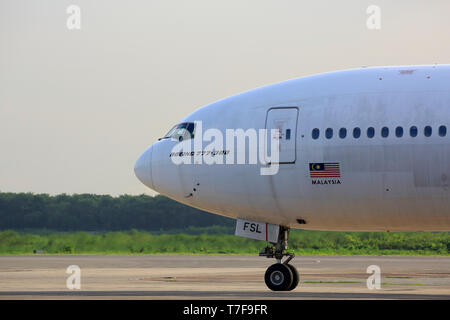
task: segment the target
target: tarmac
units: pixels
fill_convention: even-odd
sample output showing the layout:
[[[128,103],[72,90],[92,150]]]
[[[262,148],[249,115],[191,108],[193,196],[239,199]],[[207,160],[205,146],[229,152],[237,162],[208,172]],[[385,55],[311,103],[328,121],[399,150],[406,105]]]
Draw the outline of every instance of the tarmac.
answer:
[[[175,299],[302,299],[450,299],[450,257],[335,256],[298,256],[291,262],[300,272],[300,284],[295,290],[288,292],[271,292],[264,283],[265,269],[276,261],[264,257],[241,255],[1,255],[0,260],[0,299],[162,299],[166,300]],[[68,267],[74,265],[80,267],[80,289],[68,289],[67,280],[71,275],[66,272]],[[380,268],[380,288],[368,289],[367,280],[373,273],[367,273],[367,268],[374,265]]]

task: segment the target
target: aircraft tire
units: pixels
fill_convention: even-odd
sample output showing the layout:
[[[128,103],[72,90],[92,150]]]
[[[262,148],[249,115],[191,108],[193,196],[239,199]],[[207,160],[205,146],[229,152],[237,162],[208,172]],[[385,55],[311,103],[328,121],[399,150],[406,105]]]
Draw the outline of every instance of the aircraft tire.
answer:
[[[298,286],[299,282],[299,274],[297,270],[294,265],[288,264],[287,265],[291,271],[293,275],[293,280],[291,286],[286,290],[289,291],[293,290]]]
[[[290,267],[281,263],[277,263],[272,265],[266,270],[265,277],[265,282],[268,288],[274,291],[285,291],[289,290],[293,282],[294,277]]]

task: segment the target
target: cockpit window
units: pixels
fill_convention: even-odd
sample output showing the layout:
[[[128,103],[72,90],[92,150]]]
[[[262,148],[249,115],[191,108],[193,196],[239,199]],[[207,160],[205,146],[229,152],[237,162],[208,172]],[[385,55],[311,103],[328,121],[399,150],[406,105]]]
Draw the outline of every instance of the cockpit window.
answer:
[[[176,125],[162,138],[160,139],[164,139],[171,138],[175,140],[180,141],[186,140],[195,138],[194,137],[195,129],[195,124],[191,122],[184,122],[186,123],[181,123]]]

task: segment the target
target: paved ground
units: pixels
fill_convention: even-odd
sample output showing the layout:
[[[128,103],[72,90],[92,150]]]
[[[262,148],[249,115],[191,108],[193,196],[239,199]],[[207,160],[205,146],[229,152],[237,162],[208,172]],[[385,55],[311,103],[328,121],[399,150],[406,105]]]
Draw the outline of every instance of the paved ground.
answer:
[[[218,255],[214,256],[174,255],[138,255],[134,256],[120,255],[35,255],[33,256],[0,256],[0,299],[450,299],[450,257],[362,257],[340,256],[298,256],[292,262],[300,272],[300,285],[293,292],[272,292],[267,289],[263,279],[266,268],[275,261],[257,256],[236,256]],[[66,270],[69,265],[78,265],[81,269],[81,290],[69,290],[66,286],[67,277]],[[381,269],[381,290],[368,290],[366,283],[368,276],[366,270],[369,265],[378,265]]]

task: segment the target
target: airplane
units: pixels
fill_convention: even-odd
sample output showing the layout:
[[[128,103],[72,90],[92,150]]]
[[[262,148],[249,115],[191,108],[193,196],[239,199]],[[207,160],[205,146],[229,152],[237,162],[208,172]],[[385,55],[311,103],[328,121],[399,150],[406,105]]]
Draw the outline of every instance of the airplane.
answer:
[[[289,263],[294,256],[286,250],[290,229],[349,231],[450,231],[450,83],[450,65],[415,66],[366,67],[307,76],[258,88],[223,99],[198,109],[184,118],[167,134],[145,150],[135,163],[134,172],[142,183],[161,194],[184,204],[212,213],[236,219],[236,235],[266,241],[268,245],[259,255],[277,259],[276,263],[270,266],[265,273],[265,282],[268,288],[275,291],[291,291],[299,284],[298,270]],[[227,137],[227,144],[219,140]]]

